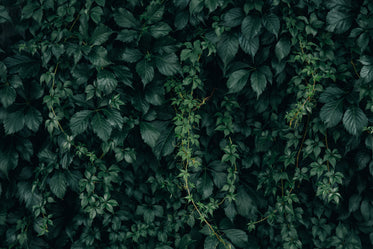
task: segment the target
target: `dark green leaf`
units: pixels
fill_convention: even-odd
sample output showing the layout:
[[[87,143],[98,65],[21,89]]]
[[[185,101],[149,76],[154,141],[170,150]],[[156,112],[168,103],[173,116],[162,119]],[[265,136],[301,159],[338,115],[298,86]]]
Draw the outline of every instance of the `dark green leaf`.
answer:
[[[209,10],[209,12],[213,12],[218,6],[222,6],[224,4],[224,0],[205,0],[205,5]]]
[[[197,188],[200,193],[202,193],[202,199],[205,199],[211,196],[213,191],[213,183],[210,177],[205,173],[203,174],[202,174],[197,182]]]
[[[360,205],[360,203],[362,199],[361,195],[356,194],[352,196],[351,196],[349,200],[349,212],[352,212],[350,213],[357,211]]]
[[[101,46],[97,46],[99,47],[94,47],[88,56],[90,62],[95,66],[99,68],[105,67],[111,64],[111,63],[107,58],[107,50]]]
[[[336,32],[334,33],[340,34],[345,32],[350,28],[352,23],[353,17],[352,15],[346,12],[343,12],[337,8],[335,8],[328,12],[326,19],[327,23],[327,25],[326,29],[331,32]]]
[[[219,242],[215,236],[208,236],[205,240],[204,245],[204,249],[217,249],[217,247],[219,243]]]
[[[13,169],[18,165],[18,161],[19,157],[18,153],[16,151],[7,149],[1,148],[0,153],[0,172],[6,176],[7,178],[8,176],[8,172]]]
[[[239,188],[239,189],[237,192],[235,203],[236,205],[238,214],[239,214],[244,217],[250,218],[250,214],[254,214],[256,212],[256,208],[252,199],[243,188]]]
[[[97,24],[99,24],[101,21],[101,15],[102,17],[104,13],[102,8],[98,6],[96,6],[92,8],[90,12],[90,16],[93,21]]]
[[[153,152],[157,158],[158,160],[162,157],[169,155],[175,150],[175,143],[174,130],[169,128],[170,127],[166,127],[166,129],[163,129],[160,136],[159,137],[154,148],[153,147]]]
[[[89,124],[89,120],[92,113],[92,111],[88,110],[84,110],[78,112],[73,115],[70,121],[70,128],[73,134],[77,135],[78,134],[82,133],[87,130]]]
[[[4,6],[0,5],[0,24],[3,23],[7,22],[11,22],[11,17],[9,15],[7,10]]]
[[[163,37],[163,36],[167,36],[172,29],[167,23],[163,22],[158,22],[160,23],[155,24],[150,27],[150,33],[153,37],[157,39]]]
[[[253,38],[259,34],[261,29],[262,25],[260,17],[256,16],[248,16],[244,18],[241,25],[241,31],[245,38],[249,40]]]
[[[373,65],[367,65],[362,67],[360,72],[360,76],[368,82],[369,82],[373,81]]]
[[[240,91],[244,88],[247,83],[248,79],[250,75],[250,71],[243,69],[242,69],[232,73],[229,77],[228,81],[227,82],[227,86],[229,90],[230,93],[235,93]]]
[[[91,39],[91,44],[94,45],[101,45],[106,42],[112,33],[113,33],[111,29],[106,26],[102,24],[101,24],[97,26],[92,34]]]
[[[156,2],[150,2],[152,3],[148,5],[145,12],[142,16],[146,21],[147,24],[152,24],[158,22],[163,19],[162,18],[164,13],[164,6],[163,4],[159,4]]]
[[[331,101],[340,99],[345,93],[344,91],[337,87],[329,87],[323,91],[319,99],[320,102],[323,103],[327,103]]]
[[[283,38],[281,38],[277,43],[275,47],[275,52],[276,56],[278,59],[280,61],[286,57],[290,52],[291,45],[289,41],[287,39]]]
[[[14,102],[16,98],[16,92],[14,88],[9,85],[4,85],[4,86],[0,88],[0,100],[1,104],[5,107],[7,107],[14,103]]]
[[[139,51],[141,50],[130,48],[125,48],[120,58],[125,61],[127,62],[134,63],[138,61],[139,60],[145,56]]]
[[[28,128],[34,132],[37,132],[39,127],[42,122],[42,115],[40,112],[40,111],[33,107],[29,107],[25,113],[24,120],[25,118],[25,124]]]
[[[132,73],[129,69],[129,68],[125,66],[117,65],[118,66],[113,66],[112,69],[115,75],[119,82],[123,82],[126,86],[128,86],[132,88],[132,77],[133,77]]]
[[[101,114],[97,113],[92,117],[91,124],[93,130],[99,138],[103,140],[103,141],[107,141],[109,138],[111,134],[112,130],[112,128],[109,121],[104,118]]]
[[[141,136],[144,142],[149,145],[152,149],[154,149],[161,134],[157,124],[153,122],[141,122],[140,125],[140,130]]]
[[[343,118],[343,122],[344,126],[349,133],[353,135],[358,135],[362,132],[363,128],[367,126],[368,122],[368,120],[364,112],[358,107],[354,106],[350,106],[346,111],[344,114]]]
[[[253,59],[255,55],[258,52],[259,48],[259,36],[254,37],[250,39],[246,39],[242,34],[239,38],[240,47],[241,47],[244,52],[252,56]]]
[[[224,26],[230,27],[234,27],[239,26],[242,22],[243,17],[244,19],[244,15],[241,8],[234,8],[229,10],[223,15],[223,17],[222,18]]]
[[[336,126],[341,120],[343,115],[343,99],[339,99],[335,100],[331,99],[321,108],[320,113],[320,117],[321,119],[326,125],[329,128]]]
[[[150,62],[148,62],[148,61],[144,59],[142,60],[136,64],[136,71],[141,78],[142,81],[145,87],[150,81],[152,81],[154,77],[154,69]]]
[[[49,183],[51,191],[51,192],[59,198],[62,199],[64,196],[66,192],[67,187],[65,175],[61,172],[57,172],[50,178]]]
[[[128,43],[129,43],[137,39],[138,35],[138,32],[134,30],[124,29],[119,32],[117,37],[116,39],[123,42]]]
[[[361,203],[360,210],[363,217],[367,222],[370,218],[370,206],[368,201],[367,200],[363,200]]]
[[[265,75],[265,74],[258,70],[255,70],[251,75],[250,79],[252,88],[256,93],[258,98],[260,96],[266,87],[267,83],[267,81]]]
[[[21,130],[22,130],[25,124],[25,119],[23,111],[15,111],[17,112],[8,113],[5,117],[4,122],[3,120],[5,132],[7,134],[12,134]]]
[[[242,248],[246,248],[246,247],[248,243],[248,237],[246,233],[242,230],[236,229],[225,229],[227,230],[223,230],[225,235],[232,241],[232,243],[238,247]]]
[[[235,216],[236,218],[237,212],[235,206],[233,202],[227,202],[226,201],[224,210],[225,214],[230,221],[233,222],[234,222]]]
[[[180,64],[178,58],[174,53],[171,54],[160,56],[155,57],[155,63],[160,73],[167,76],[171,76],[181,71]]]
[[[280,19],[276,16],[278,15],[272,14],[268,14],[270,15],[265,15],[263,18],[263,24],[266,29],[277,37],[280,29]]]
[[[234,58],[238,51],[239,45],[238,38],[234,35],[224,35],[223,33],[222,38],[217,45],[217,52],[219,56],[222,60],[224,64],[225,65],[226,65]]]
[[[132,13],[127,10],[123,8],[119,8],[118,12],[114,14],[114,19],[117,25],[123,28],[135,28],[140,25],[139,24],[138,20],[134,17]]]
[[[106,70],[101,70],[97,75],[97,88],[102,91],[106,94],[110,94],[116,87],[117,85],[117,81],[114,76],[114,74]]]

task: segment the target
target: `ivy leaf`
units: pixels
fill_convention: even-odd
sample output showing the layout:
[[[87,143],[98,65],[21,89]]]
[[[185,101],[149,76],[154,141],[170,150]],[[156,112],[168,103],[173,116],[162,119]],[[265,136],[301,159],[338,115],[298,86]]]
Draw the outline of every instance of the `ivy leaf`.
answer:
[[[173,53],[172,54],[164,55],[155,57],[155,63],[160,73],[167,76],[171,76],[181,71],[181,70],[177,55]]]
[[[253,38],[258,35],[261,29],[262,25],[262,23],[260,17],[256,16],[248,16],[244,18],[241,25],[241,31],[245,38],[249,40]]]
[[[350,28],[352,23],[353,17],[349,12],[343,11],[339,8],[334,8],[330,11],[329,11],[326,17],[327,24],[326,29],[327,30],[331,32],[336,32],[334,33],[340,34],[345,32]]]
[[[73,134],[75,135],[83,133],[88,127],[89,123],[89,119],[92,113],[92,111],[90,110],[84,110],[78,112],[73,115],[70,121],[70,128]]]
[[[109,121],[104,118],[101,114],[97,113],[92,117],[91,124],[93,130],[99,138],[103,140],[103,141],[107,141],[109,138],[112,131],[112,128]]]
[[[144,142],[148,145],[153,149],[154,149],[161,134],[158,127],[155,122],[145,122],[145,121],[140,123],[140,130],[141,136]]]
[[[122,27],[123,28],[135,28],[139,26],[140,25],[139,21],[135,18],[131,12],[123,8],[119,8],[118,12],[114,14],[114,20],[118,26]]]
[[[144,85],[145,87],[154,77],[154,69],[150,62],[148,62],[148,61],[144,59],[142,60],[136,64],[136,71],[141,78]]]
[[[93,46],[98,45],[100,45],[106,42],[112,33],[113,33],[111,29],[106,26],[102,24],[98,25],[100,26],[97,26],[92,34],[91,39],[91,43]]]
[[[224,234],[228,237],[227,238],[231,240],[233,244],[237,246],[237,247],[244,248],[247,246],[248,242],[248,237],[246,233],[242,230],[236,229],[225,229],[227,230],[223,230]]]
[[[105,70],[101,70],[97,75],[97,88],[102,91],[106,94],[110,94],[117,86],[117,81],[114,76],[114,74],[109,71]]]
[[[251,75],[250,80],[252,89],[256,92],[257,96],[258,99],[266,87],[267,83],[267,81],[264,73],[263,73],[259,70],[255,70]]]
[[[14,112],[6,114],[6,115],[3,122],[4,124],[5,133],[8,134],[12,134],[21,130],[22,130],[25,124],[25,119],[23,111],[18,111]]]
[[[6,108],[12,104],[13,104],[16,98],[16,92],[14,88],[9,85],[6,85],[0,88],[0,101],[2,105]]]
[[[320,117],[323,122],[326,123],[327,128],[330,128],[335,126],[341,121],[343,114],[343,99],[339,99],[335,100],[332,100],[328,102],[321,108],[320,113]]]
[[[281,38],[277,43],[275,46],[275,54],[278,60],[280,61],[284,58],[290,53],[290,49],[291,45],[289,41],[287,39],[283,38]]]
[[[263,24],[266,29],[277,37],[280,29],[280,20],[277,16],[277,15],[270,13],[272,14],[266,15],[263,18]]]
[[[25,124],[28,128],[34,132],[38,132],[37,131],[39,127],[42,122],[42,115],[40,112],[40,111],[33,107],[29,107],[25,114]]]
[[[51,192],[59,198],[62,199],[64,196],[66,192],[67,186],[65,175],[61,172],[57,172],[50,178],[49,183],[51,191]]]
[[[218,42],[217,47],[217,52],[222,61],[223,61],[224,65],[226,65],[234,58],[238,51],[239,45],[238,38],[233,34],[227,35],[229,34],[222,34],[222,39]]]
[[[355,106],[350,106],[346,111],[344,114],[343,118],[343,122],[344,126],[349,133],[353,135],[357,135],[362,131],[364,127],[366,127],[368,123],[368,119],[365,114],[359,107]]]
[[[141,50],[130,48],[125,48],[120,58],[125,61],[130,63],[134,63],[138,61],[145,56],[139,51]]]
[[[234,8],[229,10],[222,16],[223,24],[224,26],[229,27],[235,27],[240,25],[241,24],[244,17],[244,15],[241,8]]]
[[[230,75],[227,82],[227,86],[229,90],[229,93],[235,93],[240,91],[244,88],[247,83],[248,79],[250,75],[250,71],[243,69],[242,69],[234,72]]]
[[[155,38],[157,39],[165,36],[169,34],[169,33],[172,29],[167,23],[163,22],[159,22],[159,23],[152,25],[149,30],[151,35]]]
[[[250,55],[253,59],[255,55],[258,52],[259,48],[259,36],[254,37],[250,39],[246,39],[243,35],[240,35],[239,40],[240,47],[241,47],[244,52]]]

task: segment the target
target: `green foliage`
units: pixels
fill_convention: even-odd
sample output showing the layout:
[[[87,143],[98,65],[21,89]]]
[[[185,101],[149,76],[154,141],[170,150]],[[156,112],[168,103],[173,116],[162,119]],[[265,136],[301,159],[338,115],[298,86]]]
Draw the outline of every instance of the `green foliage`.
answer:
[[[209,0],[130,0],[126,1],[96,0],[79,1],[73,0],[3,0],[0,4],[0,248],[104,248],[117,249],[136,248],[177,249],[268,248],[373,248],[373,206],[370,192],[373,180],[373,115],[373,51],[370,45],[373,38],[373,3],[369,0],[350,1],[346,0],[319,1],[259,0],[237,1]]]

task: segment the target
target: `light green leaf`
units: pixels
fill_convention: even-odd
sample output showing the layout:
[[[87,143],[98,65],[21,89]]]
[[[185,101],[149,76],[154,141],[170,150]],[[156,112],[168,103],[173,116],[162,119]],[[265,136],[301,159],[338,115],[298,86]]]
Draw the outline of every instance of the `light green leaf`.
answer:
[[[111,29],[106,26],[102,24],[99,24],[95,29],[91,37],[91,41],[90,41],[92,45],[100,45],[106,42],[112,33],[113,33]]]
[[[49,183],[51,191],[51,192],[59,198],[62,199],[64,196],[66,192],[67,186],[65,175],[61,172],[57,172],[50,178]]]
[[[167,76],[171,76],[181,71],[180,62],[179,64],[178,57],[176,56],[177,55],[173,53],[171,54],[160,56],[155,57],[155,63],[160,73]]]
[[[286,39],[285,38],[281,38],[277,43],[275,46],[275,53],[278,60],[280,61],[286,57],[290,52],[290,48],[291,46],[290,42]]]
[[[139,60],[144,57],[140,50],[132,48],[125,48],[123,52],[120,57],[123,60],[130,63],[134,63],[138,61]]]
[[[119,8],[118,12],[114,14],[114,19],[117,25],[123,28],[136,28],[140,24],[138,20],[134,17],[132,13],[127,10],[123,8]]]
[[[5,85],[2,87],[0,87],[0,101],[2,105],[6,108],[7,107],[14,103],[14,102],[16,98],[16,92],[14,88],[9,85]]]
[[[346,111],[344,114],[343,118],[343,122],[344,126],[349,133],[353,135],[358,135],[362,132],[363,128],[367,126],[368,122],[368,120],[365,114],[359,107],[355,106],[350,106]]]
[[[329,128],[336,126],[341,120],[343,115],[343,99],[338,99],[336,100],[332,100],[328,102],[321,108],[320,113],[320,117],[321,119],[326,125]]]
[[[38,132],[37,131],[39,127],[42,122],[42,115],[40,112],[40,111],[33,107],[29,107],[25,113],[25,124],[28,128],[34,132]]]
[[[110,94],[116,87],[117,85],[117,81],[114,75],[114,74],[109,71],[105,70],[101,70],[97,75],[97,88],[102,91],[106,94]]]
[[[250,75],[250,71],[243,69],[242,69],[234,72],[230,75],[227,82],[227,86],[229,91],[229,93],[235,93],[240,91],[244,88],[247,83],[248,79]]]
[[[254,37],[250,39],[246,39],[243,35],[240,35],[239,40],[240,46],[244,52],[250,55],[253,59],[255,55],[258,52],[259,48],[259,36]]]
[[[270,13],[272,14],[266,15],[263,18],[263,24],[266,29],[277,37],[280,29],[280,20],[277,16],[277,15]]]
[[[153,149],[154,149],[161,134],[159,129],[155,122],[145,122],[145,121],[140,123],[140,130],[141,136],[144,142],[148,145]]]
[[[148,62],[148,61],[144,59],[142,60],[136,64],[136,71],[141,78],[144,85],[145,86],[151,81],[153,80],[154,76],[154,69],[150,62]]]
[[[264,73],[263,73],[259,70],[255,70],[251,75],[250,79],[252,88],[256,93],[258,98],[260,96],[266,87],[267,83],[267,81]]]
[[[155,38],[157,39],[162,37],[168,35],[169,33],[172,29],[167,23],[163,22],[159,22],[151,26],[149,30],[151,35]]]
[[[327,30],[331,32],[336,32],[334,33],[340,34],[346,32],[351,26],[353,18],[353,15],[350,14],[346,12],[342,12],[339,8],[335,8],[328,12],[328,13],[326,17],[327,24],[326,29]]]
[[[92,111],[90,110],[84,110],[78,112],[73,115],[70,121],[70,128],[73,134],[75,135],[80,134],[87,130],[89,123],[89,119],[92,113]]]
[[[248,16],[243,19],[241,26],[241,31],[245,38],[249,40],[253,38],[259,34],[261,30],[262,25],[261,20],[259,16],[253,16]]]
[[[109,121],[104,118],[101,114],[97,113],[93,116],[93,117],[91,121],[91,125],[94,132],[98,137],[104,141],[107,141],[109,138],[111,134],[112,130],[112,128]]]
[[[248,237],[246,233],[242,230],[236,229],[225,229],[227,230],[223,230],[224,234],[231,240],[233,244],[237,246],[237,247],[244,248],[248,245]]]
[[[7,113],[6,115],[3,122],[4,124],[5,133],[8,134],[12,134],[21,130],[22,130],[25,124],[25,119],[23,111],[15,111],[17,112]]]

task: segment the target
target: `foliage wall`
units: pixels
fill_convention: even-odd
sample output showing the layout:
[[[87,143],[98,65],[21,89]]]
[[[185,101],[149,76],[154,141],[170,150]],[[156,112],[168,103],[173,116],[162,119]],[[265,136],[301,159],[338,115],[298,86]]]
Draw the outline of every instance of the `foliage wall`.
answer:
[[[373,50],[373,2],[369,0],[150,0],[0,0],[0,248],[109,248],[114,249],[137,248],[143,249],[232,248],[373,248],[373,242],[373,135]]]

